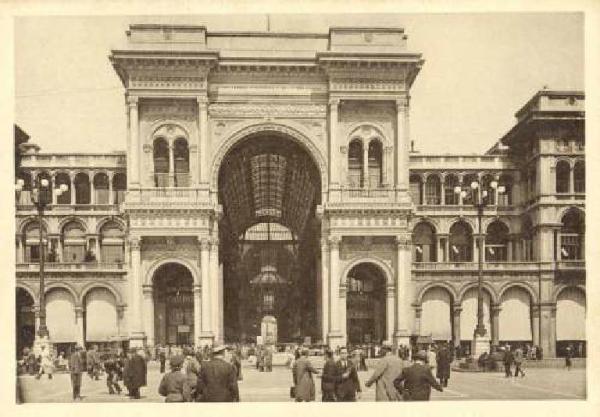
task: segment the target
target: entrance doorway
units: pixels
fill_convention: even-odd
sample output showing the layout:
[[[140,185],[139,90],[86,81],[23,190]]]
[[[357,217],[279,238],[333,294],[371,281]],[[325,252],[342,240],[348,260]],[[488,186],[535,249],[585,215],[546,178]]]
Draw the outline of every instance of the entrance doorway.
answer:
[[[184,266],[177,263],[168,263],[159,267],[153,276],[153,290],[155,318],[155,343],[162,345],[170,344],[185,345],[194,345],[194,335],[193,280],[192,273]]]
[[[347,309],[347,326],[348,340],[349,344],[380,343],[386,339],[386,287],[385,278],[381,270],[376,266],[370,263],[362,263],[353,267],[348,274]]]
[[[310,154],[292,138],[279,133],[260,133],[245,138],[225,156],[219,172],[219,201],[222,205],[224,214],[219,224],[220,257],[223,264],[224,300],[224,337],[226,342],[256,342],[256,337],[261,335],[261,319],[272,315],[278,324],[278,342],[302,341],[307,335],[316,341],[321,333],[317,325],[317,280],[320,227],[315,215],[316,205],[320,203],[321,184],[319,171]]]

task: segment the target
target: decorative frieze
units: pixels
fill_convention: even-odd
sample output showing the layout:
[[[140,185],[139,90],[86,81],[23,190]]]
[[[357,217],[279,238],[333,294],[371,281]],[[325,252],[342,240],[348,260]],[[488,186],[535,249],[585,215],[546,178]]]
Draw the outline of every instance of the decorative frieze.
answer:
[[[189,100],[153,100],[151,101],[143,102],[141,109],[141,119],[152,122],[157,120],[166,119],[193,121],[197,120],[196,102]]]
[[[257,118],[261,117],[280,118],[326,118],[326,105],[320,104],[287,104],[265,103],[214,103],[209,106],[209,113],[211,117],[226,118],[234,117],[239,118]]]

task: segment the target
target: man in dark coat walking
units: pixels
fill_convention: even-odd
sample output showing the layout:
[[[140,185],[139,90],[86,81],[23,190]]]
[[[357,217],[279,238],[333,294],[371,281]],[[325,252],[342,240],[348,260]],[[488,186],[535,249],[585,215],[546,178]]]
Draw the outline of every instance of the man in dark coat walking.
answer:
[[[403,397],[405,401],[429,401],[432,387],[441,392],[444,391],[442,387],[433,376],[429,367],[426,363],[428,354],[424,351],[420,351],[413,355],[414,364],[403,369],[401,375],[394,380],[394,385],[399,391],[403,391]]]
[[[165,373],[166,355],[164,348],[160,347],[159,350],[158,356],[160,364],[160,374]]]
[[[81,400],[81,395],[80,395],[82,375],[85,369],[85,365],[82,354],[82,346],[77,345],[74,351],[71,355],[69,359],[69,368],[71,379],[73,398],[73,400]]]
[[[213,356],[211,360],[202,363],[197,381],[196,394],[196,400],[200,402],[240,402],[237,380],[237,372],[234,366],[225,359],[226,351],[226,346],[218,346],[213,349]]]
[[[504,359],[505,377],[511,377],[512,375],[511,367],[513,363],[513,354],[511,350],[509,345],[505,345]]]
[[[361,390],[356,367],[352,361],[348,357],[348,350],[344,346],[340,350],[340,359],[336,364],[337,371],[336,396],[337,401],[343,402],[346,401],[352,402],[357,400],[357,395],[360,399]]]
[[[321,384],[322,398],[322,402],[332,402],[336,401],[336,397],[335,392],[337,377],[337,366],[335,361],[333,358],[333,352],[329,348],[326,352],[326,359],[323,367]]]
[[[145,359],[141,356],[135,348],[130,350],[130,354],[125,363],[123,374],[124,383],[128,390],[128,395],[133,399],[140,399],[140,387],[147,385],[147,368]]]
[[[446,344],[444,344],[441,349],[438,350],[436,358],[437,366],[437,373],[436,375],[440,382],[443,387],[447,387],[450,374],[450,370],[452,359],[452,355],[449,350]]]

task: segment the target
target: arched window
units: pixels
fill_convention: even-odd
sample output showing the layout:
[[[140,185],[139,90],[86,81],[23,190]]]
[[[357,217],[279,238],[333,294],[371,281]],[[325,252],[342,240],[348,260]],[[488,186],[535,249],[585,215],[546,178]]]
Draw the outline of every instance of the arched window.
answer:
[[[31,222],[25,229],[25,263],[35,263],[40,261],[40,248],[39,244],[40,228],[38,222]],[[48,239],[44,238],[43,245],[47,246],[47,240]],[[46,260],[49,252],[45,249],[45,258]],[[47,233],[44,227],[43,236]]]
[[[420,175],[411,175],[409,179],[410,186],[409,191],[412,200],[415,205],[423,205],[422,194],[422,183]]]
[[[492,189],[491,183],[494,181],[494,177],[491,175],[485,175],[482,179],[482,192],[486,190],[487,194],[486,200],[488,205],[496,205],[496,191],[493,187]]]
[[[512,176],[508,175],[502,175],[499,180],[499,184],[505,187],[505,193],[498,193],[498,206],[509,206],[513,204],[513,180]]]
[[[99,173],[94,176],[94,188],[95,198],[94,200],[95,204],[103,204],[105,205],[109,203],[109,180],[108,176],[104,173]]]
[[[472,255],[473,241],[472,232],[470,226],[464,222],[460,221],[452,225],[450,229],[450,236],[449,240],[450,248],[450,261],[455,262],[468,262],[472,261]]]
[[[190,182],[189,179],[189,152],[187,140],[183,138],[177,138],[174,143],[174,160],[175,182],[175,187],[188,187]]]
[[[118,223],[111,221],[103,225],[100,232],[101,254],[101,261],[104,263],[124,263],[124,233]]]
[[[125,200],[125,192],[127,188],[126,177],[125,173],[116,173],[113,177],[113,200],[114,204],[122,204]]]
[[[413,244],[413,258],[414,262],[436,262],[436,233],[434,228],[428,223],[424,222],[420,222],[413,230],[412,238]]]
[[[585,224],[585,218],[583,213],[576,209],[570,209],[563,217],[561,221],[562,225],[561,230],[561,254],[560,259],[565,260],[577,260],[584,259]]]
[[[454,188],[459,185],[459,181],[456,175],[451,174],[446,176],[444,184],[444,191],[445,205],[459,205],[459,195],[455,193]]]
[[[369,186],[371,188],[377,188],[381,186],[383,181],[382,160],[382,154],[383,154],[381,141],[377,140],[373,140],[369,143],[368,154],[368,164]]]
[[[427,177],[425,189],[425,204],[430,205],[437,205],[441,204],[440,181],[439,177],[436,175],[431,175]]]
[[[75,194],[76,192],[75,201],[76,204],[90,204],[90,183],[88,175],[84,173],[80,173],[75,176],[74,184],[75,182]]]
[[[169,147],[167,141],[163,138],[155,138],[153,145],[153,157],[154,167],[155,187],[167,187],[169,184],[168,180],[169,166]]]
[[[66,224],[63,228],[62,234],[63,244],[63,261],[67,263],[79,263],[84,261],[86,244],[85,231],[81,225],[77,222],[73,221]]]
[[[574,168],[574,191],[577,193],[585,193],[585,161],[576,161]]]
[[[350,142],[348,153],[348,182],[351,188],[359,188],[363,187],[363,146],[361,140],[355,139]]]
[[[463,199],[463,204],[466,205],[470,205],[474,203],[475,202],[474,197],[474,193],[470,185],[474,182],[478,182],[478,178],[477,175],[473,174],[469,174],[463,177],[463,188],[466,188],[467,190],[466,196]]]
[[[18,174],[17,178],[23,181],[23,187],[18,196],[18,200],[17,204],[26,206],[32,204],[31,198],[32,182],[32,175],[28,172],[22,172]]]
[[[523,260],[528,261],[534,260],[534,250],[533,246],[534,238],[534,231],[532,223],[529,217],[525,217],[522,222],[521,229],[522,244],[523,256]]]
[[[64,184],[67,188],[67,191],[61,194],[57,198],[57,204],[64,204],[68,205],[71,204],[71,180],[68,174],[64,173],[58,173],[55,178],[56,186],[57,188]]]
[[[562,160],[557,163],[556,168],[556,193],[568,193],[570,186],[570,167],[567,161]]]
[[[486,247],[485,254],[485,260],[489,262],[503,262],[508,260],[508,255],[507,251],[509,240],[509,231],[506,225],[499,221],[495,221],[488,226],[486,234],[485,243]]]

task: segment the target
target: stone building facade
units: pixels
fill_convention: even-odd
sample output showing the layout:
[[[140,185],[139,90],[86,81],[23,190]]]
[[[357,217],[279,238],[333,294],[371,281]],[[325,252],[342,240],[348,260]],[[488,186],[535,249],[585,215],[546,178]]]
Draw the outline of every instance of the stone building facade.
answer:
[[[26,186],[17,196],[17,336],[19,345],[28,345],[35,327],[38,298],[39,227],[29,197],[32,184],[41,174],[55,187],[65,183],[70,191],[54,198],[43,225],[47,250],[47,321],[53,343],[127,342],[131,345],[203,344],[257,340],[264,317],[275,318],[279,342],[310,339],[334,346],[384,341],[407,345],[420,337],[469,345],[476,322],[478,249],[484,250],[484,320],[492,343],[536,343],[551,357],[569,344],[585,347],[585,237],[584,96],[581,92],[540,90],[518,113],[516,126],[483,155],[425,155],[412,151],[409,128],[410,89],[424,62],[420,54],[408,52],[404,30],[389,28],[331,28],[328,34],[210,32],[198,26],[131,25],[125,46],[112,51],[110,59],[124,86],[128,119],[127,152],[107,154],[30,154],[23,156],[19,176]],[[488,192],[481,226],[478,222],[473,190]]]

